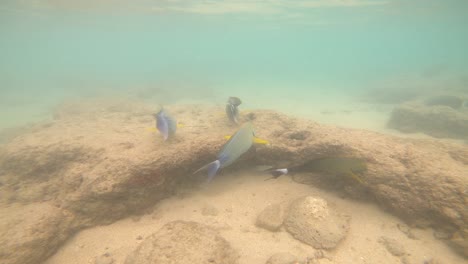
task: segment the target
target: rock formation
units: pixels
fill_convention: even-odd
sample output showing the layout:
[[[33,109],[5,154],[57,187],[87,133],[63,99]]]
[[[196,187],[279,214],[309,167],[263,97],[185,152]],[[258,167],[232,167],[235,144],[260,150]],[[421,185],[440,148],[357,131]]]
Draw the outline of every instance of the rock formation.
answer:
[[[445,138],[468,139],[468,108],[463,106],[463,99],[455,96],[438,96],[429,98],[423,101],[413,101],[402,104],[396,107],[393,111],[390,119],[388,123],[388,127],[394,129],[407,133],[421,132],[436,137]]]
[[[224,136],[232,134],[237,128],[230,125],[224,115],[222,107],[211,107],[195,105],[166,106],[183,125],[174,139],[164,143],[159,134],[147,130],[154,126],[153,107],[141,103],[86,101],[65,104],[57,110],[53,121],[37,124],[0,147],[0,200],[1,216],[8,218],[0,228],[1,257],[6,264],[27,263],[39,263],[52,254],[73,232],[86,227],[109,223],[133,214],[137,214],[173,193],[175,187],[181,184],[197,184],[205,179],[205,175],[192,175],[194,170],[211,161],[225,141]],[[430,140],[403,139],[367,131],[339,128],[291,117],[271,111],[241,112],[241,121],[252,120],[258,136],[271,142],[270,146],[257,146],[256,150],[248,153],[229,169],[256,164],[267,164],[280,167],[298,165],[311,160],[324,157],[356,157],[367,161],[367,170],[362,176],[366,189],[381,205],[414,224],[421,226],[437,225],[447,227],[454,235],[454,244],[466,246],[468,225],[467,199],[468,179],[468,152],[465,146]],[[32,227],[44,227],[37,231]],[[48,243],[47,250],[42,247]]]
[[[297,239],[318,249],[332,249],[336,247],[341,240],[345,238],[349,228],[349,217],[341,214],[330,208],[325,200],[309,196],[307,197],[300,198],[292,203],[288,211],[288,213],[284,223],[286,230],[294,236]]]

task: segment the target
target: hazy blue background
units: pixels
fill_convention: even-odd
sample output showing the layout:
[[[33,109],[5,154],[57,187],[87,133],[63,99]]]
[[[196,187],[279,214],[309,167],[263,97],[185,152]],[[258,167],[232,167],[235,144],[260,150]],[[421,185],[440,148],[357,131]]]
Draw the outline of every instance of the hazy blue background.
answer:
[[[34,119],[48,112],[51,106],[65,97],[76,94],[93,96],[98,88],[103,95],[129,94],[147,98],[162,93],[171,103],[182,97],[186,99],[203,99],[222,104],[228,95],[238,95],[246,101],[258,101],[260,105],[273,107],[284,102],[282,110],[290,108],[286,101],[303,103],[302,111],[306,111],[308,104],[337,102],[339,96],[357,95],[368,89],[407,89],[414,87],[468,90],[468,1],[402,0],[325,0],[216,1],[166,0],[113,1],[31,0],[16,1],[4,0],[0,2],[0,55],[1,127],[15,124],[22,120]]]

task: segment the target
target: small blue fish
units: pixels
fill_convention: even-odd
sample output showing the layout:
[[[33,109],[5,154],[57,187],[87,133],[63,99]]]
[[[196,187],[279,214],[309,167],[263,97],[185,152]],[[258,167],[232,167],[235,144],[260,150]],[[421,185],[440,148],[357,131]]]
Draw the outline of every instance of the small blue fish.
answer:
[[[156,119],[156,127],[163,136],[165,142],[169,137],[170,137],[174,135],[176,131],[177,127],[177,123],[176,119],[171,116],[164,108],[161,108],[161,109],[158,113],[154,115]]]
[[[214,161],[206,165],[194,172],[195,174],[202,170],[208,170],[208,177],[207,181],[210,182],[220,168],[223,168],[228,166],[235,162],[241,155],[248,151],[253,144],[254,140],[254,132],[252,124],[249,122],[247,122],[226,142],[217,156],[217,160]]]
[[[239,114],[238,106],[241,104],[241,100],[237,97],[229,97],[225,110],[229,120],[234,123],[237,124],[238,124]]]

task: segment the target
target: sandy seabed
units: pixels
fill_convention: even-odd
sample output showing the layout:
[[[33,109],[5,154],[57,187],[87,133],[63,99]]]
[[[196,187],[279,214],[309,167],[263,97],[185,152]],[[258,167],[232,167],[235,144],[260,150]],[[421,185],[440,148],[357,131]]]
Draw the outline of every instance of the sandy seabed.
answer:
[[[338,193],[321,190],[313,186],[296,183],[288,176],[281,177],[276,180],[265,181],[269,176],[253,169],[218,175],[213,182],[204,188],[180,190],[178,194],[162,201],[147,211],[146,215],[129,217],[109,225],[90,228],[79,232],[63,246],[44,264],[69,264],[98,263],[95,259],[105,254],[115,263],[124,263],[125,259],[144,239],[160,229],[166,223],[177,220],[193,221],[205,224],[218,230],[222,235],[240,255],[239,263],[251,264],[258,263],[265,263],[269,257],[278,252],[289,252],[304,261],[309,257],[323,254],[324,258],[320,259],[318,263],[441,263],[449,264],[466,263],[464,259],[455,253],[442,241],[435,238],[431,229],[410,229],[415,236],[411,238],[397,227],[405,225],[402,221],[373,204],[340,197]],[[351,216],[350,228],[347,237],[333,250],[320,252],[309,245],[299,242],[283,229],[277,232],[271,232],[254,225],[258,215],[267,205],[285,202],[307,195],[320,197],[326,200],[340,211]],[[381,237],[396,239],[408,254],[404,258],[393,256],[380,241]]]

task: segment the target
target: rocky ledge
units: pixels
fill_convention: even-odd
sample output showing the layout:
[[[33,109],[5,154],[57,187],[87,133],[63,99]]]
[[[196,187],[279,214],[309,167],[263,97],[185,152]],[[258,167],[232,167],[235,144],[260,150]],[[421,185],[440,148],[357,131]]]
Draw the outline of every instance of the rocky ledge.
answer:
[[[65,104],[56,110],[53,121],[30,126],[0,148],[0,206],[1,210],[0,243],[0,257],[5,264],[39,263],[48,257],[76,231],[91,226],[109,223],[133,214],[138,214],[174,192],[175,188],[181,184],[198,184],[206,175],[192,175],[193,171],[213,159],[225,140],[224,136],[232,134],[237,128],[229,125],[223,113],[223,108],[197,105],[167,106],[168,110],[183,124],[174,139],[164,142],[159,134],[152,132],[154,108],[143,103],[122,101],[118,102],[86,101]],[[355,157],[365,161],[368,169],[360,175],[363,183],[350,181],[346,187],[361,190],[378,203],[415,225],[443,227],[449,234],[448,241],[462,252],[467,253],[468,225],[467,197],[468,183],[468,151],[466,146],[446,143],[435,140],[404,139],[362,130],[354,130],[322,125],[311,121],[295,118],[272,111],[243,111],[241,119],[253,121],[258,137],[268,140],[271,144],[257,146],[255,151],[247,153],[233,168],[261,164],[277,166],[293,166],[324,157]]]

